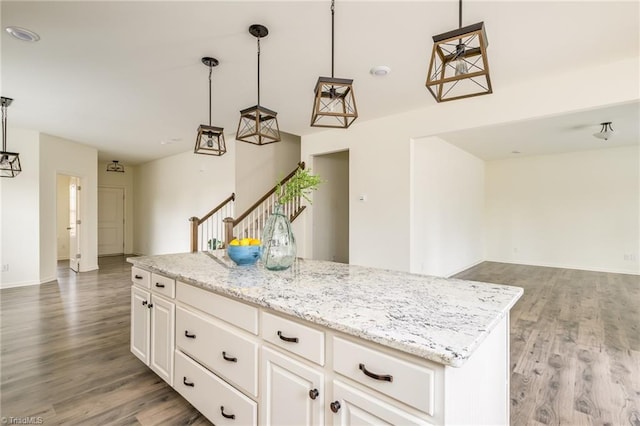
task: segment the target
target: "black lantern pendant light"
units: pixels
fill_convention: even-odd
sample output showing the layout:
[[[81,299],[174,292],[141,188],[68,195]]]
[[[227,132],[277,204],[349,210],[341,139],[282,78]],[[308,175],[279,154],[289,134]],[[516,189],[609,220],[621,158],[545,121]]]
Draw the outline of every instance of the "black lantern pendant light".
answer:
[[[19,158],[19,153],[8,152],[6,147],[7,115],[7,109],[14,99],[3,97],[1,97],[2,130],[2,151],[0,151],[0,177],[7,177],[12,178],[17,176],[22,171]]]
[[[601,124],[601,129],[599,133],[597,133],[593,134],[593,136],[599,139],[605,140],[606,141],[613,137],[613,133],[612,122],[604,122],[602,123]]]
[[[277,118],[277,112],[266,108],[260,105],[260,39],[268,35],[268,30],[264,25],[255,24],[250,26],[249,33],[257,38],[257,105],[245,109],[240,111],[241,115],[236,136],[237,140],[259,145],[263,145],[280,141],[281,140]]]
[[[334,34],[335,0],[331,1],[331,35],[332,39],[331,46],[331,77],[319,77],[315,89],[314,103],[311,121],[311,127],[348,128],[358,116],[353,88],[353,79],[334,78]]]
[[[108,164],[106,170],[108,172],[119,172],[124,173],[125,171],[124,167],[121,163],[120,165],[118,160],[113,160],[112,163]]]
[[[487,54],[488,42],[483,22],[462,27],[462,0],[459,0],[459,28],[448,32],[433,36],[434,43],[426,83],[427,88],[438,102],[446,101],[488,94],[492,93]]]
[[[211,83],[212,69],[220,63],[217,59],[209,57],[203,57],[201,62],[209,68],[209,125],[199,125],[194,153],[201,154],[220,156],[226,153],[226,147],[223,128],[214,126],[211,125],[211,116],[212,94]]]

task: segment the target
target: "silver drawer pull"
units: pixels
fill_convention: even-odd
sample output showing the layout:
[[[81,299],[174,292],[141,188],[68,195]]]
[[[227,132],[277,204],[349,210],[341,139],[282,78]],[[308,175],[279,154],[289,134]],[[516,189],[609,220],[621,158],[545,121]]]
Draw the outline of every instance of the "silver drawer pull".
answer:
[[[364,364],[360,363],[359,365],[359,369],[367,376],[374,379],[378,380],[383,381],[393,382],[393,376],[391,375],[381,375],[373,373],[367,370]]]
[[[292,343],[298,343],[299,339],[296,337],[287,337],[283,335],[281,331],[277,331],[277,334],[281,340]]]

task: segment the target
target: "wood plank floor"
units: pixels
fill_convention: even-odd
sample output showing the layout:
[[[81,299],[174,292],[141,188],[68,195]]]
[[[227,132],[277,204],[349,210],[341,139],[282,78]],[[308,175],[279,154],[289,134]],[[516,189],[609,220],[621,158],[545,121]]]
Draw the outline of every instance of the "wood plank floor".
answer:
[[[124,262],[124,257],[106,257],[99,260],[100,270],[76,275],[61,264],[58,282],[35,286],[2,290],[0,310],[0,355],[0,412],[5,424],[17,423],[29,416],[32,423],[40,421],[45,425],[165,425],[210,424],[192,406],[129,352],[130,302],[130,264]]]
[[[121,257],[100,258],[100,271],[75,275],[62,266],[58,282],[38,286],[1,290],[0,311],[0,415],[7,418],[39,417],[44,425],[104,425],[210,424],[181,397],[129,352],[130,265]],[[511,425],[577,425],[640,426],[640,278],[635,276],[485,262],[456,276],[466,279],[516,285],[525,288],[525,293],[511,313],[511,358],[512,362]]]
[[[524,294],[511,313],[511,425],[572,425],[640,426],[640,276],[485,262],[456,276],[465,279],[515,285],[524,288]]]

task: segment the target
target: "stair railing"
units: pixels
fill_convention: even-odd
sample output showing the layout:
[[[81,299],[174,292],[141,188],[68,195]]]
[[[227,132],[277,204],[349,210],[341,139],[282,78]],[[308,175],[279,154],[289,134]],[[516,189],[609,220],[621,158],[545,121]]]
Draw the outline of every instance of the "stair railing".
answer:
[[[225,241],[230,241],[234,238],[260,238],[267,219],[273,211],[277,203],[276,185],[272,188],[243,213],[236,218],[227,217],[223,220],[225,232]],[[284,212],[289,218],[292,223],[305,208],[301,203],[300,197],[298,197],[283,205]],[[301,161],[295,169],[280,181],[280,185],[284,184],[294,176],[298,169],[305,169],[305,163]]]
[[[190,246],[191,252],[212,250],[221,247],[224,241],[230,241],[223,239],[224,235],[224,219],[234,215],[234,210],[235,192],[230,196],[201,218],[193,217],[189,218],[191,231],[190,234]]]

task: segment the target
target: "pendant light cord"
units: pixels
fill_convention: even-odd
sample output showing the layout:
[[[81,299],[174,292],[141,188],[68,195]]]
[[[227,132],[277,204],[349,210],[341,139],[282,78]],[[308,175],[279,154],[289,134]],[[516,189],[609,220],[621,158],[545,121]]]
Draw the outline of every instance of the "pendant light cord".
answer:
[[[334,78],[334,28],[335,4],[335,0],[332,0],[331,5],[331,31],[332,35],[331,50],[331,77]]]
[[[462,28],[462,0],[459,0],[459,28]]]
[[[210,67],[209,74],[209,126],[211,126],[212,118],[212,70],[213,68],[210,64],[209,69]]]
[[[257,105],[260,106],[260,52],[260,38],[262,38],[258,36],[257,39],[257,95],[258,93],[257,101]]]
[[[6,153],[6,130],[7,106],[3,104],[1,108],[2,114],[2,151]]]

